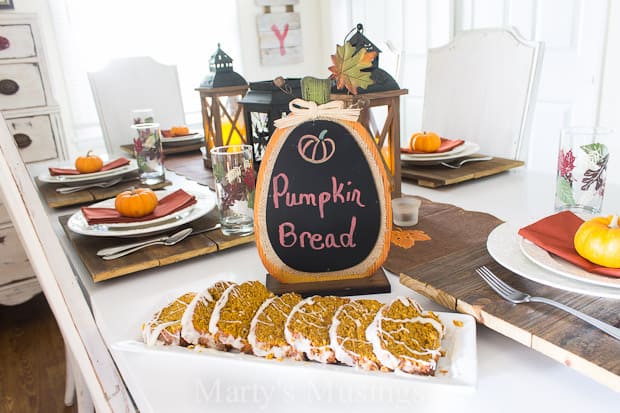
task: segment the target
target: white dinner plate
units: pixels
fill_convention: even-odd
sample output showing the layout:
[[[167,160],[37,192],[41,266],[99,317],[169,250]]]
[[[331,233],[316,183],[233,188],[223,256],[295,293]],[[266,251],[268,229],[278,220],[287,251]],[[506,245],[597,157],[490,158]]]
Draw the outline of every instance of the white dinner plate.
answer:
[[[412,383],[429,383],[470,388],[475,388],[477,379],[476,325],[474,319],[469,315],[454,313],[435,312],[440,318],[446,328],[446,333],[442,342],[442,348],[445,352],[445,356],[439,359],[435,376],[422,376],[396,372],[372,372],[343,365],[325,364],[309,361],[295,361],[290,359],[278,360],[271,360],[251,355],[221,351],[199,347],[191,349],[175,346],[148,346],[137,339],[118,342],[112,345],[112,350],[129,353],[155,353],[160,356],[177,357],[193,357],[199,364],[202,358],[218,358],[231,363],[241,363],[230,367],[242,370],[247,367],[251,369],[255,366],[280,369],[284,368],[313,369],[327,375],[331,372],[370,376],[379,379],[406,380]],[[455,326],[454,321],[462,321],[462,327]],[[147,313],[145,320],[152,314]]]
[[[151,235],[178,227],[193,221],[209,213],[216,205],[214,195],[206,193],[192,193],[191,194],[196,196],[197,202],[192,206],[156,220],[141,222],[128,227],[127,224],[114,224],[110,225],[106,224],[101,224],[89,225],[81,210],[73,214],[68,220],[67,225],[70,230],[76,233],[89,236],[110,237],[131,237]],[[109,199],[90,205],[93,207],[114,207],[114,199]],[[158,198],[168,195],[171,191],[156,191]]]
[[[455,147],[449,151],[439,153],[435,152],[427,153],[407,153],[401,154],[409,160],[423,160],[428,158],[443,157],[447,156],[449,157],[463,151],[467,148],[467,142],[463,142],[462,144]]]
[[[471,142],[465,142],[462,146],[464,147],[461,151],[451,155],[447,154],[438,154],[434,157],[422,158],[414,158],[415,155],[407,154],[401,154],[401,160],[407,164],[418,165],[434,165],[438,164],[442,162],[447,162],[468,156],[472,155],[476,153],[480,150],[480,146],[478,144]]]
[[[539,283],[568,291],[599,297],[620,299],[620,288],[594,284],[560,275],[546,269],[536,264],[529,259],[521,252],[520,245],[520,237],[517,233],[518,229],[509,223],[504,223],[495,228],[488,237],[487,242],[487,248],[490,255],[501,265],[511,271],[526,278]]]
[[[164,146],[176,146],[193,144],[201,141],[205,138],[202,133],[193,133],[188,135],[175,137],[163,137],[162,135],[161,141]]]
[[[130,160],[129,164],[116,168],[107,171],[103,171],[85,174],[73,175],[57,175],[53,176],[49,174],[49,171],[38,176],[38,179],[43,182],[50,183],[67,183],[88,182],[101,180],[105,180],[137,171],[138,167],[135,160]],[[74,168],[74,165],[67,164],[67,165],[60,166],[64,168]]]
[[[520,247],[523,254],[534,263],[550,271],[560,275],[589,283],[611,287],[620,288],[620,278],[610,277],[589,272],[549,252],[528,240],[520,236]]]

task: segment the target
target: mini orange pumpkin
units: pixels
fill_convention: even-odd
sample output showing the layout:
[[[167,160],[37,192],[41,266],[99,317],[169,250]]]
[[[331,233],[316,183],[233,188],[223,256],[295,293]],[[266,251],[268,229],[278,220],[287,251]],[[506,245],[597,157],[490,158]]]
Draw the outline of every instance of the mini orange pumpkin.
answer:
[[[172,137],[189,135],[190,132],[188,127],[186,126],[172,126],[170,130],[170,134]]]
[[[413,151],[429,153],[434,152],[441,146],[441,138],[437,133],[428,131],[430,132],[420,132],[412,134],[409,143],[410,149]]]
[[[86,156],[80,156],[76,159],[75,164],[75,168],[81,173],[92,173],[101,170],[103,166],[103,162],[101,158],[93,154],[91,150],[87,152]]]
[[[620,268],[620,228],[618,225],[618,217],[614,215],[607,217],[596,217],[581,224],[574,237],[574,246],[579,255],[593,263],[606,267],[613,268]]]
[[[125,217],[138,218],[151,214],[155,209],[158,203],[157,197],[151,189],[145,188],[139,188],[122,192],[116,196],[115,203],[115,207],[118,212]]]

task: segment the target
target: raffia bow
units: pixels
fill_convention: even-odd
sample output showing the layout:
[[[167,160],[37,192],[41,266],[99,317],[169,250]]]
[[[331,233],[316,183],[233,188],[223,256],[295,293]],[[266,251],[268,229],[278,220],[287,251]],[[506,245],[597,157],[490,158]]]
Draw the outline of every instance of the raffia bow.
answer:
[[[307,121],[316,119],[320,117],[336,120],[358,121],[360,113],[360,108],[344,108],[344,101],[331,101],[322,105],[318,105],[314,102],[296,98],[289,103],[290,114],[283,118],[278,119],[274,123],[277,128],[284,128],[297,125]]]

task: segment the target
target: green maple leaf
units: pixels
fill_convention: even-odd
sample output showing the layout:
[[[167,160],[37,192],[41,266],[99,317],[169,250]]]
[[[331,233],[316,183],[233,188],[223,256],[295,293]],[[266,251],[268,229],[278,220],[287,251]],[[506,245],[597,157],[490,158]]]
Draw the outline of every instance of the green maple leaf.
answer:
[[[556,189],[556,196],[562,203],[570,205],[575,204],[575,199],[574,201],[573,193],[570,181],[563,177],[558,177]]]
[[[343,46],[337,45],[337,50],[335,55],[331,55],[333,66],[328,67],[332,74],[330,78],[336,80],[338,90],[344,87],[353,94],[357,94],[357,88],[365,89],[374,83],[370,76],[370,72],[362,71],[372,66],[372,62],[376,56],[378,52],[368,52],[365,48],[361,48],[356,54],[356,48],[347,41]]]

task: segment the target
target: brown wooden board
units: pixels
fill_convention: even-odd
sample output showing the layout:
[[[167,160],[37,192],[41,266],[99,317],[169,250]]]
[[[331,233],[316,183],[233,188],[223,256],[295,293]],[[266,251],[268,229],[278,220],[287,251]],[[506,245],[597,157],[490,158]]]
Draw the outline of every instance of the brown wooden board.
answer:
[[[387,293],[391,292],[391,286],[383,270],[378,270],[369,277],[358,279],[341,280],[314,282],[309,282],[290,284],[281,282],[267,273],[266,278],[266,286],[272,292],[279,295],[290,292],[296,292],[305,298],[314,295],[320,295],[324,296],[329,295],[346,296]]]
[[[171,145],[173,146],[163,145],[162,147],[164,155],[172,155],[181,153],[194,152],[199,153],[201,147],[205,146],[205,142],[201,140],[201,142],[184,145]],[[120,146],[123,152],[135,158],[134,152],[133,144],[128,144],[126,145],[122,145]]]
[[[48,206],[52,208],[57,208],[69,206],[96,202],[114,197],[121,192],[134,188],[142,188],[161,189],[170,185],[171,181],[165,181],[161,183],[153,185],[145,185],[141,184],[137,175],[126,177],[118,184],[108,188],[91,188],[68,194],[60,194],[55,190],[63,185],[61,185],[41,182],[37,177],[35,180],[40,192]],[[76,181],[75,185],[81,185],[87,183],[77,183]]]
[[[620,392],[620,342],[586,323],[562,311],[544,304],[536,303],[514,305],[502,299],[474,272],[476,268],[485,265],[510,285],[534,295],[538,295],[554,299],[613,325],[620,326],[620,301],[593,297],[564,291],[530,281],[513,273],[502,267],[491,258],[486,249],[486,239],[491,230],[502,222],[491,215],[467,211],[445,204],[436,204],[423,200],[419,224],[413,228],[425,231],[432,239],[428,241],[418,242],[410,249],[402,249],[393,245],[385,267],[399,275],[402,284],[452,310],[472,315],[478,322],[554,359],[615,390]]]
[[[146,269],[168,265],[196,257],[213,253],[240,245],[254,242],[254,235],[238,236],[225,236],[219,229],[189,237],[176,245],[170,246],[157,245],[146,248],[118,259],[106,261],[96,255],[98,249],[117,246],[138,241],[139,238],[90,237],[73,233],[67,226],[67,222],[71,215],[59,216],[60,223],[94,282],[97,282],[129,274]],[[204,217],[193,222],[189,225],[197,231],[204,228],[209,228],[219,222],[219,214],[217,210],[213,210]],[[169,232],[176,232],[183,227],[179,227]],[[154,237],[152,235],[143,238],[148,239]]]
[[[517,167],[524,165],[523,161],[495,157],[488,161],[470,162],[457,169],[450,168],[440,165],[414,165],[408,162],[401,162],[401,174],[402,178],[411,180],[421,186],[433,188],[449,185],[496,174]],[[483,155],[475,155],[462,158],[464,159],[475,158]]]

